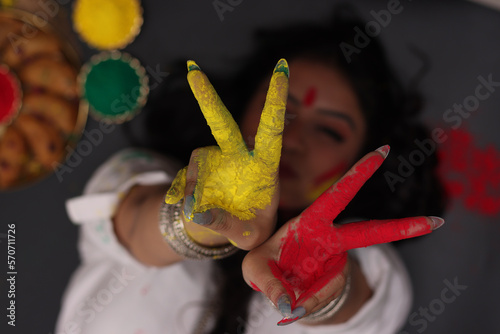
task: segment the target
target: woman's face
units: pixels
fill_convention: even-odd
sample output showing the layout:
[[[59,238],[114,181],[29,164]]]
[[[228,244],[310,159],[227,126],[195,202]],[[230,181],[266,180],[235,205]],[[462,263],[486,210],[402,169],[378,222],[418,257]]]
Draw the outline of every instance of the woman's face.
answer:
[[[341,73],[331,67],[303,59],[297,59],[290,63],[290,80],[281,160],[279,173],[280,181],[280,208],[287,210],[301,210],[313,202],[321,193],[342,176],[355,161],[363,145],[366,131],[366,122],[355,94],[349,83]],[[241,126],[241,131],[249,147],[253,147],[255,137],[266,95],[268,82],[264,82],[250,102],[245,112]]]

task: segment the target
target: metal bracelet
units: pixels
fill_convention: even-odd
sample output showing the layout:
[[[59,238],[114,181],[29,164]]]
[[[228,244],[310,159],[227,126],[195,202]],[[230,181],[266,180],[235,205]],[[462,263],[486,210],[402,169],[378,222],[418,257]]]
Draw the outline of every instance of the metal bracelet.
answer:
[[[159,216],[159,228],[164,239],[176,253],[187,259],[205,260],[212,259],[221,259],[229,256],[237,252],[238,248],[230,244],[218,247],[209,247],[203,246],[195,242],[187,233],[184,227],[184,223],[182,217],[182,205],[183,201],[182,200],[177,203],[172,205],[172,204],[163,203],[160,209]]]
[[[323,308],[301,319],[300,321],[307,324],[316,324],[324,321],[333,317],[342,307],[345,303],[349,295],[350,290],[351,286],[351,276],[352,275],[348,274],[344,288],[340,296],[333,300]]]

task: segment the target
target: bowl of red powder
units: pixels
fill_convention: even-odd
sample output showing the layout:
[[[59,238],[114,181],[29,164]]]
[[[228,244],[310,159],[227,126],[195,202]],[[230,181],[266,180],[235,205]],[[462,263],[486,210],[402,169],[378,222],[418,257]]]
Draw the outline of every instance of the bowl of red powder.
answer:
[[[22,97],[22,92],[20,84],[16,76],[6,65],[0,64],[0,126],[2,126],[10,124],[17,114],[20,109],[21,105]]]
[[[104,52],[94,56],[83,66],[79,76],[79,83],[83,98],[88,104],[90,113],[96,120],[103,120],[110,123],[121,123],[129,120],[139,113],[141,109],[145,104],[149,93],[148,78],[145,70],[138,60],[128,54],[117,51]]]

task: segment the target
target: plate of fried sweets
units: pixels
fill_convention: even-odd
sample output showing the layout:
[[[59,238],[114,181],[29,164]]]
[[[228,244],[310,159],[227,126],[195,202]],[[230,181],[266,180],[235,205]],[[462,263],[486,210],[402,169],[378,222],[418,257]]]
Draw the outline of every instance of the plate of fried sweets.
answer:
[[[72,46],[48,23],[30,13],[10,9],[0,11],[0,191],[14,189],[31,184],[54,172],[76,145],[87,120],[87,109],[81,101],[77,80],[80,65],[77,54]]]

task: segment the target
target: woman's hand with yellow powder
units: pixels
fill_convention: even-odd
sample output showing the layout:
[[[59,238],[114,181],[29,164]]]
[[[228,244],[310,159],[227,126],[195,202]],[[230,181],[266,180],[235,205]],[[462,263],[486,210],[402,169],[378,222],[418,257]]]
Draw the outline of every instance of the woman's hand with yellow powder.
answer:
[[[191,220],[221,234],[242,249],[252,249],[266,240],[273,231],[278,201],[278,169],[281,151],[282,136],[288,89],[288,66],[285,60],[281,59],[274,69],[256,137],[254,150],[249,151],[236,123],[205,75],[193,61],[188,61],[188,80],[192,90],[219,146],[200,148],[193,151],[189,165],[179,172],[166,196],[166,202],[174,204],[184,197],[184,212],[186,220]]]

